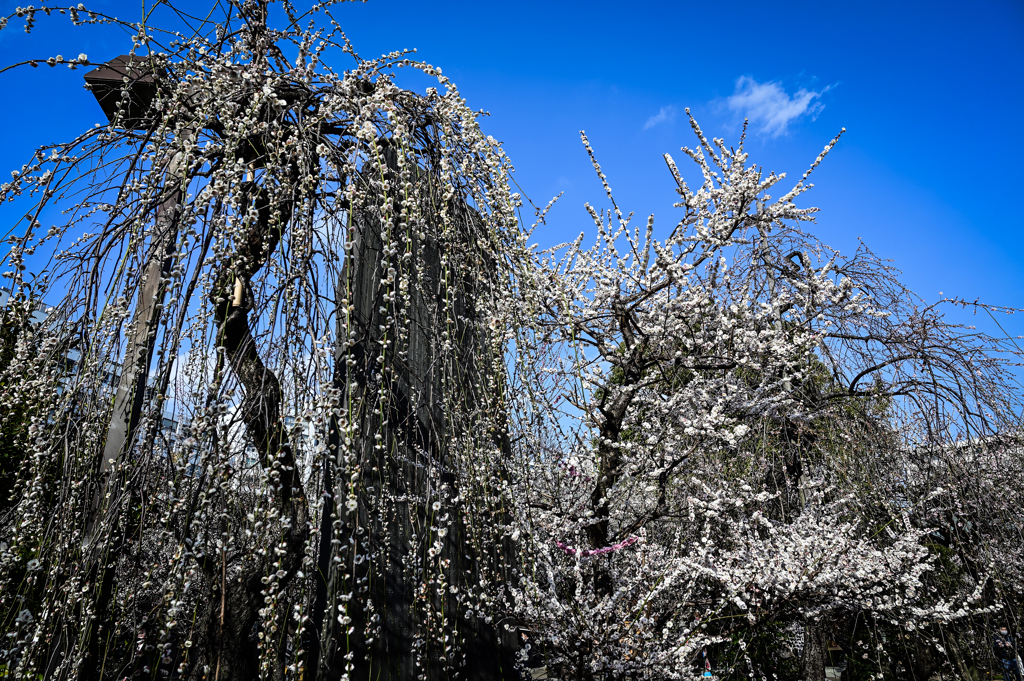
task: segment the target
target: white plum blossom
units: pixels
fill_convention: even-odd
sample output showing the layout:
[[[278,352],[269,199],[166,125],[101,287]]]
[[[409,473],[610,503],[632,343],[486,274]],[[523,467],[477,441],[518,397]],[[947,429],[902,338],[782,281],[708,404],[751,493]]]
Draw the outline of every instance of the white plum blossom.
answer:
[[[0,481],[14,492],[0,500],[0,664],[11,678],[217,678],[222,680],[340,678],[506,678],[516,673],[567,679],[691,679],[710,666],[717,678],[823,678],[828,641],[837,641],[863,678],[898,676],[910,663],[904,643],[913,641],[915,674],[956,666],[965,676],[972,649],[989,645],[990,627],[1022,613],[1024,473],[1017,345],[944,318],[951,305],[994,314],[1013,311],[948,298],[929,306],[905,289],[891,265],[864,247],[844,255],[809,235],[818,211],[804,204],[810,176],[840,140],[832,139],[796,183],[751,163],[745,144],[709,138],[690,117],[696,145],[664,160],[676,190],[674,214],[637,221],[615,199],[589,138],[581,136],[604,196],[583,206],[594,232],[548,250],[532,244],[555,217],[553,200],[525,221],[526,197],[513,189],[512,162],[447,76],[406,49],[364,59],[347,39],[339,7],[256,0],[224,5],[185,31],[186,12],[162,2],[137,23],[79,5],[17,8],[0,27],[46,20],[115,27],[127,34],[125,75],[98,89],[108,121],[34,152],[0,189],[8,221],[0,315]],[[404,69],[430,81],[420,93],[399,87]],[[91,62],[35,55],[20,67]],[[864,220],[880,209],[866,196]]]

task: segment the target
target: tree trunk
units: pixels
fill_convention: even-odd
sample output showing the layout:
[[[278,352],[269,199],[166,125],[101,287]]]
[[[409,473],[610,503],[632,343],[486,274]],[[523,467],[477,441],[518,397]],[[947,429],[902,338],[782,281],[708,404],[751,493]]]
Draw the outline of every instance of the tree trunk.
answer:
[[[254,634],[259,606],[261,585],[260,580],[262,572],[257,564],[244,571],[243,576],[225,584],[222,599],[217,599],[222,608],[215,608],[209,618],[206,635],[207,653],[211,668],[211,674],[208,678],[215,681],[248,681],[258,677],[258,650]]]
[[[206,641],[206,654],[213,668],[213,681],[250,681],[259,675],[257,646],[253,635],[264,600],[262,576],[283,570],[284,575],[277,583],[280,590],[284,590],[300,566],[307,532],[308,505],[281,413],[281,389],[279,379],[260,359],[249,324],[248,313],[254,303],[248,282],[270,257],[291,217],[293,200],[284,200],[272,206],[266,192],[253,184],[252,190],[259,217],[244,241],[238,244],[235,259],[240,264],[224,266],[210,297],[215,306],[219,345],[224,349],[228,365],[242,386],[241,417],[258,455],[261,466],[268,472],[282,523],[284,552],[275,561],[275,552],[270,550],[264,558],[243,558],[241,575],[229,581],[223,580],[221,562],[204,564],[210,586],[220,583],[221,599],[211,599]],[[279,672],[283,666],[283,657],[274,663]],[[287,647],[280,644],[279,653],[284,656]],[[286,628],[290,613],[285,613]]]
[[[804,646],[801,664],[801,669],[804,681],[825,681],[825,668],[828,655],[827,647],[828,643],[823,629],[820,624],[808,621],[804,628]]]

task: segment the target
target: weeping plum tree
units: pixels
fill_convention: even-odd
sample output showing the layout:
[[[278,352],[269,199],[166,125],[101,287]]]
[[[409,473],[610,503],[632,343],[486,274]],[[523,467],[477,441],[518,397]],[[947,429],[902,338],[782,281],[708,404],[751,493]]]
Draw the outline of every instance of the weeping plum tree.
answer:
[[[664,157],[677,186],[679,215],[658,237],[653,215],[642,229],[621,211],[585,134],[583,140],[611,207],[604,212],[586,204],[597,231],[596,245],[584,248],[583,237],[542,254],[531,295],[534,317],[517,330],[518,356],[511,381],[516,387],[514,497],[522,571],[509,612],[528,632],[532,651],[559,678],[687,678],[703,672],[709,654],[716,675],[824,680],[831,642],[840,642],[854,678],[926,678],[940,669],[969,678],[971,665],[985,667],[992,622],[1015,623],[1021,605],[1015,593],[1021,562],[1021,489],[1020,394],[1014,375],[1021,353],[1015,344],[945,320],[939,305],[926,305],[901,285],[895,271],[865,248],[845,257],[802,230],[817,210],[798,206],[813,171],[839,140],[834,138],[795,185],[750,163],[745,149],[707,138],[691,118],[698,145],[682,151],[694,162],[700,184],[692,190],[673,158]]]
[[[44,147],[2,187],[3,198],[27,204],[6,258],[10,286],[18,293],[30,283],[59,320],[19,335],[13,359],[3,367],[4,411],[34,405],[17,448],[24,453],[13,507],[4,517],[0,599],[4,632],[2,669],[17,678],[441,678],[502,678],[514,673],[507,633],[489,605],[513,582],[506,544],[508,438],[503,400],[504,348],[519,272],[529,263],[504,154],[441,71],[398,51],[370,61],[355,54],[327,3],[303,13],[289,3],[248,2],[223,6],[181,34],[183,14],[159,5],[140,23],[122,22],[81,6],[17,9],[28,31],[38,19],[117,25],[132,34],[133,52],[94,75],[115,72],[114,90],[102,93],[110,121],[64,144]],[[438,82],[421,96],[394,85],[395,72],[415,68]],[[339,56],[351,60],[345,71],[327,65]],[[83,54],[72,65],[92,65]]]
[[[707,139],[694,122],[697,190],[667,155],[681,214],[664,230],[651,217],[641,230],[619,209],[587,139],[583,140],[612,208],[590,207],[598,237],[540,253],[528,247],[507,158],[441,71],[401,51],[368,61],[354,52],[329,2],[303,13],[286,1],[218,5],[204,21],[159,4],[137,25],[79,7],[20,8],[5,23],[55,21],[122,26],[134,40],[103,100],[110,121],[66,143],[40,148],[0,191],[24,210],[4,262],[12,297],[3,314],[19,324],[0,365],[6,451],[14,452],[12,503],[0,510],[0,668],[13,678],[362,679],[516,678],[527,666],[564,679],[675,679],[699,676],[709,658],[717,676],[823,679],[831,640],[843,647],[854,678],[925,678],[943,667],[963,676],[988,665],[986,630],[1019,614],[1023,472],[1014,345],[949,322],[902,287],[895,271],[865,248],[845,257],[803,231],[816,209],[797,206],[832,142],[799,181],[773,198],[785,179],[749,163],[746,150]],[[397,87],[399,69],[414,69],[437,81],[421,95]],[[30,297],[52,306],[46,324],[22,324]],[[95,66],[82,54],[70,66]]]

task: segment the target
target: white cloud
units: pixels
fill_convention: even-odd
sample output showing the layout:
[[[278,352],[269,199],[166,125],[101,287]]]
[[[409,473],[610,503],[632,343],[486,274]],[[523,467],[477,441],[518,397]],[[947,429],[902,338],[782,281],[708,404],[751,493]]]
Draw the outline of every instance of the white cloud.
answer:
[[[669,123],[674,122],[676,114],[676,108],[670,105],[661,107],[658,113],[648,118],[643,128],[645,130],[665,122]]]
[[[742,76],[736,80],[735,92],[727,100],[729,109],[740,113],[760,128],[762,133],[775,137],[785,134],[791,122],[805,115],[815,117],[824,107],[819,98],[833,86],[826,87],[820,91],[813,91],[802,88],[796,91],[791,97],[779,82],[771,82],[759,83],[751,77]]]

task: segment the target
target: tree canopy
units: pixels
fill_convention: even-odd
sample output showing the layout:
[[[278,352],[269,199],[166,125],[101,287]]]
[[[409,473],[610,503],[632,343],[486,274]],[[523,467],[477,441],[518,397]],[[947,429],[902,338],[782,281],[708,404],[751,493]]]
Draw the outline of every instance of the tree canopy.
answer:
[[[513,190],[511,162],[443,71],[401,51],[365,60],[347,40],[332,2],[303,11],[286,1],[223,4],[186,34],[167,3],[133,24],[79,6],[18,9],[7,21],[120,25],[133,37],[129,55],[104,67],[82,55],[71,65],[112,69],[89,77],[110,121],[65,143],[43,147],[0,188],[0,198],[25,207],[4,261],[10,296],[0,337],[3,478],[13,492],[0,509],[0,669],[12,678],[363,679],[516,678],[540,667],[561,679],[684,679],[702,675],[707,659],[716,676],[823,679],[831,648],[840,648],[854,678],[927,678],[935,670],[999,669],[988,640],[994,624],[1016,622],[1020,606],[1023,469],[1016,344],[947,320],[948,300],[929,306],[901,285],[896,270],[865,247],[844,256],[810,234],[817,209],[803,205],[812,173],[840,139],[833,139],[795,184],[750,162],[746,146],[708,138],[691,117],[696,142],[686,168],[664,156],[677,188],[676,216],[639,225],[618,205],[586,134],[581,135],[609,208],[586,205],[597,235],[544,251],[530,244],[553,217]],[[437,82],[420,94],[398,86],[398,71],[414,68]],[[35,301],[46,301],[48,321],[27,321]]]

